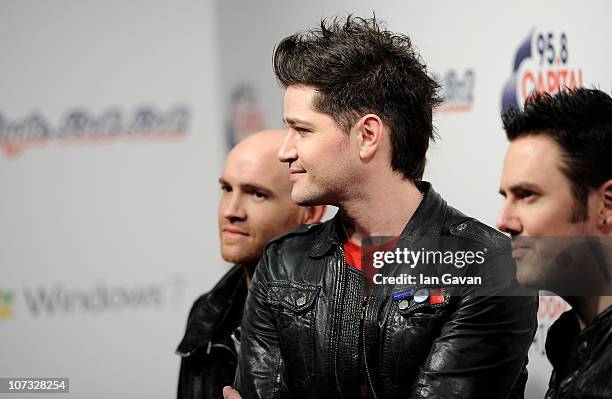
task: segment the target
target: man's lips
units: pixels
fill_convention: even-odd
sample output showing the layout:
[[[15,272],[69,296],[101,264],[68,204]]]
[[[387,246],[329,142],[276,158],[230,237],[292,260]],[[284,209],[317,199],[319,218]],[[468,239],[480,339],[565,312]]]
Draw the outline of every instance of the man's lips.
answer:
[[[524,256],[530,249],[530,247],[523,245],[513,245],[512,248],[512,258],[514,259],[518,259]]]
[[[289,170],[290,174],[290,179],[292,179],[292,180],[305,173],[305,171],[304,170],[292,169],[291,169]]]
[[[239,238],[248,236],[249,234],[239,229],[233,228],[223,228],[222,230],[223,236],[230,238]]]

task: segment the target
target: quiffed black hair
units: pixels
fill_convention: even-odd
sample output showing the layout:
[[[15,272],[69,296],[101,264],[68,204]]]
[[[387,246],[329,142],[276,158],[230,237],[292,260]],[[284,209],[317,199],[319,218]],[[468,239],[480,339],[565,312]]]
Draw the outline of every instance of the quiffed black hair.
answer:
[[[587,216],[587,198],[589,193],[595,190],[612,177],[612,98],[602,91],[594,89],[580,88],[561,90],[555,95],[537,93],[527,99],[523,111],[511,108],[502,115],[503,124],[509,141],[528,135],[545,135],[553,139],[561,149],[563,164],[560,171],[570,180],[574,197],[580,207],[576,220],[585,220]]]
[[[316,111],[330,115],[342,130],[348,133],[355,122],[369,112],[378,115],[390,131],[392,169],[415,181],[422,178],[426,161],[425,157],[430,141],[434,139],[434,130],[432,122],[432,108],[440,104],[441,100],[438,96],[439,84],[427,75],[426,67],[412,45],[408,36],[387,31],[375,18],[367,19],[349,16],[343,18],[323,19],[318,28],[294,34],[282,40],[275,49],[273,61],[276,76],[282,86],[299,85],[311,86],[318,91],[312,105]]]

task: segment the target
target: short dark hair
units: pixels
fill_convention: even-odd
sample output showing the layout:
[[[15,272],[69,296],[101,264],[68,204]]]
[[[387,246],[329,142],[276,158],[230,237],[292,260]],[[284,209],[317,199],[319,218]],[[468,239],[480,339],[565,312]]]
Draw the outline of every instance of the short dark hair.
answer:
[[[588,194],[599,187],[606,181],[612,178],[612,98],[602,91],[594,89],[580,88],[560,90],[556,95],[537,93],[526,99],[523,112],[512,107],[501,116],[508,140],[512,141],[517,138],[529,135],[546,135],[557,143],[561,150],[563,164],[560,169],[570,182],[574,198],[580,208],[575,221],[585,220],[588,216],[587,205]]]
[[[285,88],[291,85],[311,86],[318,92],[313,102],[314,109],[331,116],[341,129],[347,133],[360,116],[370,113],[377,114],[390,130],[391,152],[391,168],[412,180],[421,180],[424,171],[429,141],[434,139],[434,129],[432,121],[432,108],[442,103],[437,93],[439,89],[438,83],[428,76],[426,66],[414,48],[408,36],[387,31],[375,18],[365,19],[349,15],[345,18],[323,19],[317,28],[292,35],[282,40],[274,50],[274,71],[279,82]]]

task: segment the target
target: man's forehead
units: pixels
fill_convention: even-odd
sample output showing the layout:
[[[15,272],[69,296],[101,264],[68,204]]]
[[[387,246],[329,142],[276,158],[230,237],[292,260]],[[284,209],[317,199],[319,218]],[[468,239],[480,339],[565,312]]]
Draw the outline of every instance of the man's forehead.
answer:
[[[330,115],[316,110],[313,104],[313,96],[316,95],[316,89],[309,87],[303,89],[297,88],[293,89],[293,95],[289,90],[294,86],[290,86],[285,93],[284,112],[283,119],[284,123],[290,127],[298,126],[308,129],[319,129],[323,127],[333,127],[337,124]]]
[[[526,161],[552,162],[556,162],[559,156],[559,150],[558,146],[554,140],[544,135],[528,135],[526,136],[520,137],[512,141],[507,152],[507,158]]]
[[[289,119],[300,119],[302,113],[316,112],[315,111],[312,106],[313,99],[316,93],[315,89],[311,87],[305,86],[291,85],[285,91],[284,102],[285,120]]]
[[[276,191],[285,184],[290,184],[289,176],[287,166],[276,159],[275,153],[260,154],[256,152],[242,152],[238,153],[229,153],[221,179],[227,183],[233,185],[239,185],[244,186],[248,185],[263,188],[270,191]]]
[[[560,160],[558,147],[553,140],[544,136],[525,136],[512,141],[507,151],[504,163],[502,178],[502,185],[512,185],[522,183],[544,184],[547,180],[560,172],[558,168]]]
[[[240,173],[240,171],[235,169],[226,169],[219,179],[219,183],[223,185],[228,185],[245,190],[263,190],[271,192],[276,192],[278,189],[278,184],[274,184],[273,179],[269,178],[269,175],[265,175],[254,173]]]
[[[317,93],[316,87],[299,84],[289,85],[285,90],[285,95],[288,96],[306,99],[310,99],[312,97]]]

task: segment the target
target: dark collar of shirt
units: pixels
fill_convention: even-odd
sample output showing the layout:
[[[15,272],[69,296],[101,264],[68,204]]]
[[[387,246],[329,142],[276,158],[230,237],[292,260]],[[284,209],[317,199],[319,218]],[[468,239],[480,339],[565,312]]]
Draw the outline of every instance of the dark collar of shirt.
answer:
[[[597,356],[599,344],[604,344],[605,336],[610,334],[612,330],[612,305],[595,317],[592,324],[591,324],[581,331],[577,314],[573,309],[562,314],[552,325],[547,336],[546,343],[546,352],[547,356],[554,368],[554,373],[553,378],[557,383],[570,374],[580,369],[591,358],[590,354]]]

